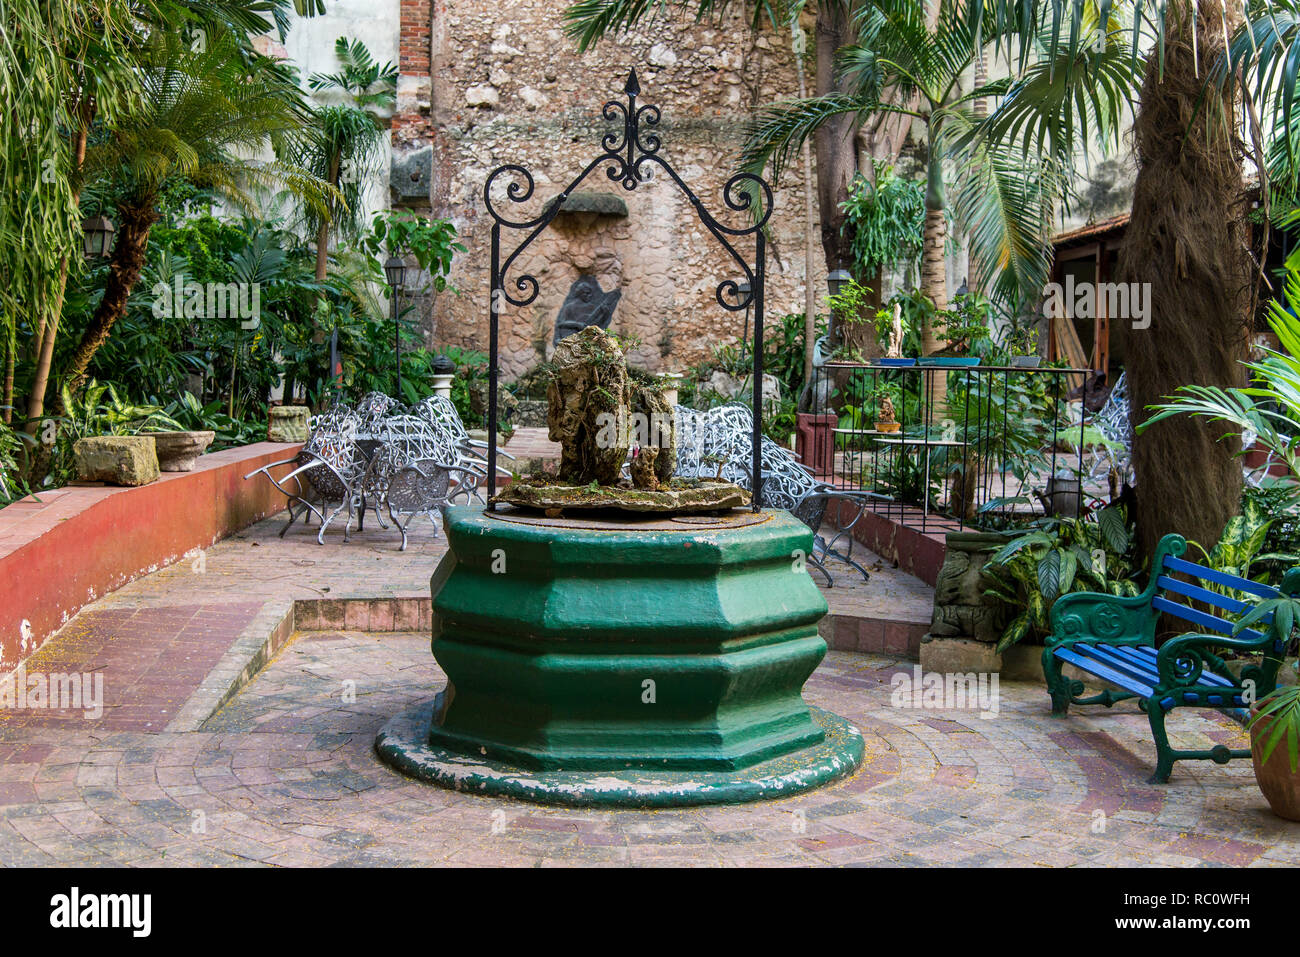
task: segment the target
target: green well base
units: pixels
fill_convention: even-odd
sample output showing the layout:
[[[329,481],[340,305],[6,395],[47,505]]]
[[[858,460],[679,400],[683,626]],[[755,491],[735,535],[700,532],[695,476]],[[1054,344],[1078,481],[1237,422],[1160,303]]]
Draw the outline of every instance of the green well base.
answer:
[[[482,756],[471,756],[430,744],[429,732],[433,714],[442,702],[437,699],[396,716],[376,735],[375,750],[383,761],[403,774],[450,789],[475,794],[552,805],[599,807],[658,808],[741,803],[790,797],[823,786],[854,772],[863,761],[864,741],[860,733],[842,717],[810,706],[810,718],[824,733],[821,743],[737,770],[701,771],[631,769],[587,771],[561,770],[527,770]]]

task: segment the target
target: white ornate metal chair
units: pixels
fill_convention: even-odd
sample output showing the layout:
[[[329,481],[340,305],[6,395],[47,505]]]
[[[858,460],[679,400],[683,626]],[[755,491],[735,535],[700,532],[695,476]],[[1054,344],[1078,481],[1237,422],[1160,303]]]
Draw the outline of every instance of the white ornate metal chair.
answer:
[[[400,403],[386,394],[376,391],[372,391],[363,396],[354,409],[359,419],[358,432],[364,435],[377,437],[385,420],[392,415],[399,414],[402,410]]]
[[[1117,472],[1122,483],[1131,481],[1131,453],[1133,438],[1126,374],[1121,373],[1102,407],[1087,423],[1096,429],[1107,443],[1091,446],[1086,450],[1084,468],[1086,481],[1101,482],[1113,470]]]
[[[477,489],[478,475],[454,463],[455,450],[424,417],[403,414],[388,417],[380,425],[380,446],[367,468],[362,486],[368,508],[373,504],[378,518],[380,507],[384,508],[403,536],[400,550],[407,549],[409,524],[417,515],[426,514],[438,532],[437,514],[444,506],[463,496],[467,502]]]
[[[279,533],[281,538],[299,516],[306,525],[308,515],[314,514],[321,523],[317,538],[320,544],[324,543],[324,533],[329,524],[346,508],[350,519],[357,506],[360,495],[360,481],[367,463],[357,443],[359,416],[344,405],[337,404],[309,421],[309,438],[296,457],[264,466],[244,476],[245,480],[261,472],[280,491],[286,495],[289,519]],[[270,473],[273,468],[286,465],[296,466],[279,481]],[[345,528],[345,542],[349,532]]]
[[[766,437],[762,438],[763,487],[763,505],[787,509],[814,532],[813,552],[806,559],[825,576],[829,588],[835,582],[825,563],[827,556],[834,556],[859,571],[865,581],[870,579],[868,571],[852,558],[854,526],[861,519],[868,502],[886,498],[872,492],[836,489],[814,478],[789,451]],[[731,404],[700,412],[681,406],[675,408],[677,443],[677,474],[688,478],[721,477],[752,491],[752,412],[747,406]],[[859,506],[848,523],[841,523],[836,509],[835,533],[828,542],[821,532],[831,499],[849,500]],[[837,548],[842,538],[847,542],[845,552]]]
[[[486,450],[489,444],[480,440],[471,439],[451,400],[444,396],[428,396],[412,407],[411,414],[419,417],[428,423],[436,433],[440,446],[448,450],[448,454],[454,457],[452,463],[478,479],[469,490],[473,497],[483,501],[479,487],[486,478],[487,470]],[[497,474],[511,476],[510,470],[498,465]],[[513,460],[514,456],[498,448],[498,455]]]

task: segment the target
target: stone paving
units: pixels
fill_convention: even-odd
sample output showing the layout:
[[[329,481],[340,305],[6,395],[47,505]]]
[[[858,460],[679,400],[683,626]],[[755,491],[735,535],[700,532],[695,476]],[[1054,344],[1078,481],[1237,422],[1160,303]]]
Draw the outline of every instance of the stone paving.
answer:
[[[398,552],[391,532],[368,528],[345,547],[333,536],[325,548],[296,525],[282,541],[279,521],[270,521],[124,587],[91,606],[38,652],[28,669],[104,671],[105,713],[92,721],[61,713],[0,711],[0,861],[7,864],[544,865],[587,864],[1183,865],[1262,866],[1300,864],[1300,828],[1270,815],[1247,762],[1179,764],[1168,787],[1146,785],[1154,754],[1145,717],[1130,706],[1051,720],[1040,683],[1002,682],[996,716],[965,709],[913,709],[894,699],[894,675],[912,675],[913,662],[882,655],[832,651],[806,687],[808,701],[845,716],[865,733],[868,759],[857,775],[821,791],[775,803],[655,812],[551,809],[448,792],[403,778],[373,758],[372,736],[390,716],[432,695],[444,680],[429,652],[427,631],[301,630],[216,715],[195,707],[206,667],[239,651],[241,639],[302,599],[422,597],[443,544],[423,525],[406,553]],[[1175,746],[1242,745],[1242,730],[1222,715],[1179,710],[1170,722]],[[851,594],[906,593],[904,576],[890,592],[883,567],[859,593],[840,586],[825,592],[833,607]],[[400,622],[373,612],[368,627],[401,628]],[[179,704],[192,723],[171,719]]]
[[[818,865],[822,864],[1115,866],[1125,864],[1263,866],[1300,864],[1300,827],[1272,817],[1253,783],[1249,764],[1180,766],[1167,788],[1144,785],[1151,753],[1144,717],[1132,710],[1059,721],[1048,719],[1041,687],[1004,682],[996,716],[983,718],[975,710],[916,710],[892,707],[891,677],[912,664],[880,656],[833,652],[806,687],[809,701],[849,717],[866,735],[868,757],[861,772],[835,786],[781,802],[657,812],[553,809],[450,792],[406,779],[377,762],[370,748],[374,733],[390,715],[429,696],[442,680],[423,634],[298,633],[277,659],[199,732],[173,733],[58,727],[0,729],[0,859],[10,864],[319,865]],[[1235,741],[1241,733],[1225,718],[1179,714],[1173,725],[1178,744]]]

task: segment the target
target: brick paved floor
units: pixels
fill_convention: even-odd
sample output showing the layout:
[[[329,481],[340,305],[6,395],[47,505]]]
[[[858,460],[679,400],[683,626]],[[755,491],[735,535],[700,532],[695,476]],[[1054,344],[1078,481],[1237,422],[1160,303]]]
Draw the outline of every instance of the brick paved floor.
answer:
[[[836,786],[783,801],[741,806],[653,812],[552,809],[449,792],[403,778],[374,759],[370,741],[386,717],[430,695],[442,680],[423,634],[300,633],[246,689],[196,733],[152,733],[108,727],[0,726],[0,859],[11,864],[342,865],[807,864],[1119,865],[1132,864],[1263,866],[1300,864],[1300,827],[1272,817],[1255,787],[1249,764],[1179,766],[1168,788],[1144,784],[1152,753],[1144,717],[1132,709],[1053,722],[1037,685],[1005,682],[995,718],[968,711],[908,710],[891,705],[891,678],[912,664],[878,656],[833,652],[807,685],[807,699],[849,717],[866,735],[868,752],[863,771]],[[1172,723],[1176,744],[1239,740],[1240,733],[1226,718],[1180,712]]]
[[[105,713],[94,721],[51,712],[0,712],[0,861],[9,864],[107,863],[114,864],[840,864],[1086,865],[1145,864],[1251,866],[1300,863],[1300,827],[1271,816],[1246,763],[1179,765],[1170,787],[1147,786],[1152,750],[1145,718],[1133,708],[1051,720],[1040,684],[1003,682],[999,714],[986,720],[974,712],[893,708],[890,680],[913,663],[876,655],[833,652],[807,685],[808,700],[846,716],[866,733],[868,757],[860,773],[828,789],[777,803],[655,812],[549,809],[458,794],[404,779],[373,758],[372,736],[389,716],[431,695],[443,680],[429,652],[427,633],[300,632],[238,696],[196,730],[172,731],[167,722],[188,694],[192,713],[204,670],[289,606],[292,599],[427,596],[428,578],[444,546],[422,522],[407,552],[399,553],[392,533],[369,527],[345,547],[335,532],[325,548],[297,525],[282,541],[274,519],[124,587],[87,608],[28,664],[31,671],[103,670]],[[883,566],[866,586],[840,565],[836,589],[825,591],[834,613],[923,611],[929,593]],[[1178,711],[1170,724],[1176,746],[1241,745],[1241,729],[1222,716]]]

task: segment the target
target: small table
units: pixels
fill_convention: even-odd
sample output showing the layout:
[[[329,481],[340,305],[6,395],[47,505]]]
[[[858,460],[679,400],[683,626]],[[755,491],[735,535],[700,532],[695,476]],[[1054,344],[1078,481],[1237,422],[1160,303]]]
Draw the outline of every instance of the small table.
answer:
[[[881,444],[896,445],[904,449],[921,447],[930,448],[966,448],[967,442],[957,440],[931,439],[923,437],[915,437],[899,436],[895,433],[887,433],[894,437],[877,439]],[[927,454],[925,460],[923,495],[923,515],[928,516],[930,468],[930,460]]]

